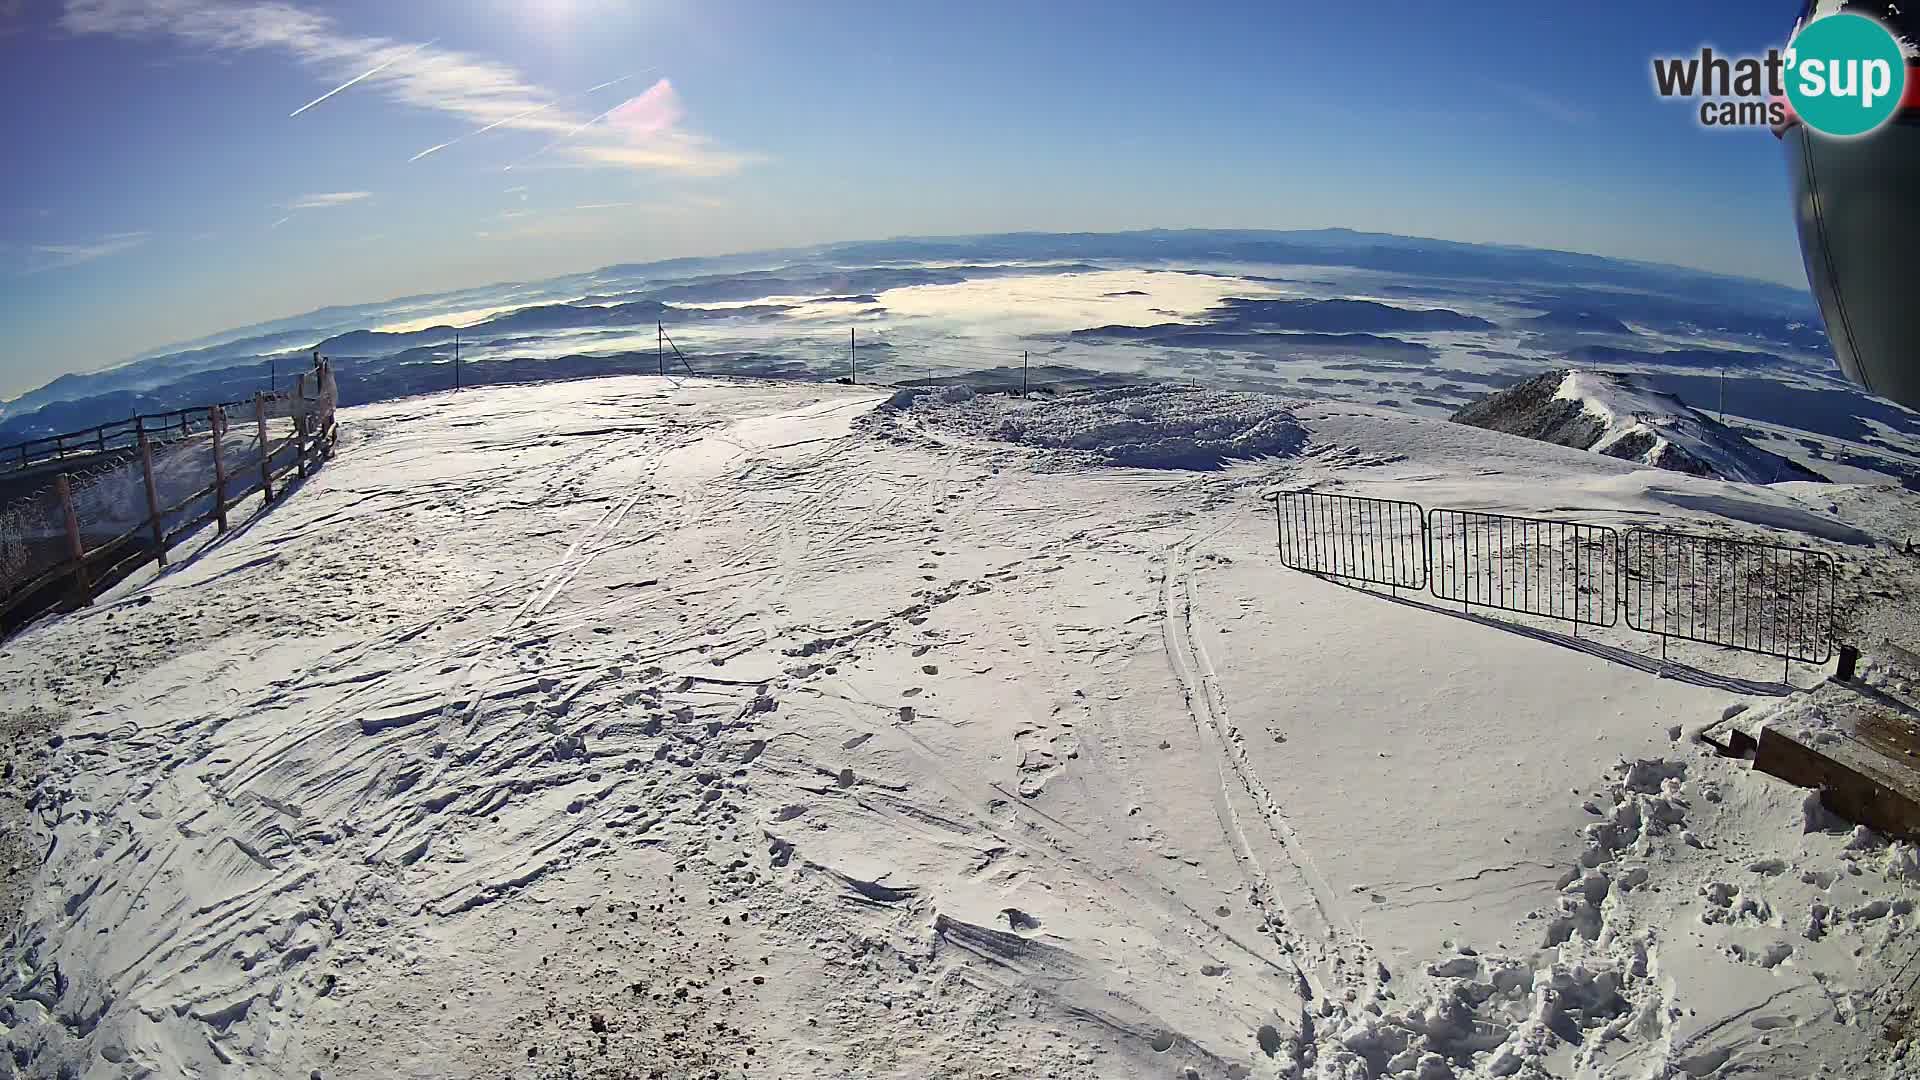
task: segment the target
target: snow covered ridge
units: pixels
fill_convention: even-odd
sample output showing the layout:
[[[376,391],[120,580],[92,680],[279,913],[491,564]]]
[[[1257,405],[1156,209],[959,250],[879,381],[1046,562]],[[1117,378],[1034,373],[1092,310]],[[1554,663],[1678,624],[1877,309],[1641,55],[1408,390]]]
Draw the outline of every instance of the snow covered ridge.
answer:
[[[1282,399],[1269,394],[1205,390],[1183,385],[1149,385],[1081,392],[1057,397],[1034,395],[1025,398],[976,395],[964,386],[933,392],[903,390],[889,402],[890,407],[938,418],[944,426],[976,435],[1039,448],[1066,451],[1107,464],[1160,469],[1212,469],[1231,459],[1283,458],[1296,455],[1307,445],[1307,434]]]
[[[1489,395],[1454,414],[1453,421],[1568,446],[1664,469],[1737,482],[1767,484],[1789,481],[1826,481],[1824,477],[1792,461],[1756,447],[1737,432],[1690,407],[1674,395],[1652,390],[1629,374],[1565,369],[1543,374]]]

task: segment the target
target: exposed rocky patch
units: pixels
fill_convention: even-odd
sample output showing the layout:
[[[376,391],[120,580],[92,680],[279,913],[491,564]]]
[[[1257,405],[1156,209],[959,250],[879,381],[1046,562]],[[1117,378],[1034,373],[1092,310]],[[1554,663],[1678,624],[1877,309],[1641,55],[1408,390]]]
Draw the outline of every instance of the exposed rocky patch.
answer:
[[[1561,369],[1530,378],[1473,402],[1451,416],[1455,422],[1526,437],[1672,471],[1738,482],[1826,481],[1826,477],[1784,457],[1759,448],[1731,428],[1690,407],[1676,396],[1645,388],[1629,374]]]

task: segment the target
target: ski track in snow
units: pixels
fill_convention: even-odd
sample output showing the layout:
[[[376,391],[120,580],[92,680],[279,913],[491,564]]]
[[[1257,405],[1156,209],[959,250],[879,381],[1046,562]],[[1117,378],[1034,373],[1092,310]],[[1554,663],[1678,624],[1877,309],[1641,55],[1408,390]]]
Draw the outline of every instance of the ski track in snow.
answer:
[[[1075,467],[876,407],[886,395],[864,389],[622,378],[421,398],[346,411],[338,456],[271,511],[172,567],[0,647],[0,686],[72,716],[29,802],[45,844],[37,901],[0,977],[9,1066],[30,1075],[397,1076],[587,1075],[1396,1077],[1686,1074],[1766,1058],[1756,1014],[1809,1023],[1857,1008],[1836,950],[1863,941],[1884,956],[1912,908],[1897,887],[1840,916],[1817,977],[1795,974],[1681,833],[1732,849],[1745,819],[1716,828],[1703,791],[1784,814],[1765,782],[1657,738],[1724,695],[1279,570],[1257,492],[1275,479],[1391,484],[1404,455],[1366,440],[1380,414],[1332,410],[1307,458],[1198,473]],[[1402,477],[1511,474],[1514,491],[1566,473],[1567,454],[1437,425]],[[1664,921],[1696,914],[1784,985],[1772,997],[1693,1000]],[[1798,853],[1811,879],[1899,861],[1897,851],[1847,857],[1836,838]],[[1536,498],[1639,503],[1602,469]],[[1835,1024],[1828,1045],[1866,1054],[1873,1032]],[[1590,810],[1566,789],[1608,775]],[[1468,947],[1490,925],[1513,948]],[[1673,896],[1649,906],[1648,867]],[[1368,649],[1385,667],[1344,664]]]

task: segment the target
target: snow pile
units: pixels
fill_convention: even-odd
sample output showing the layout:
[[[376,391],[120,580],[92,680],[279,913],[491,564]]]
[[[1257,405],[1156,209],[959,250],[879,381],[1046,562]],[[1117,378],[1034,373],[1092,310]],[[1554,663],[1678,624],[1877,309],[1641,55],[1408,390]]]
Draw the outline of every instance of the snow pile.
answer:
[[[1668,470],[1732,481],[1759,484],[1826,479],[1796,463],[1754,446],[1733,430],[1690,407],[1673,395],[1650,389],[1628,374],[1570,370],[1547,373],[1490,395],[1454,414],[1454,421],[1537,439]]]
[[[1089,391],[1054,397],[1005,398],[974,395],[963,388],[950,388],[931,395],[910,395],[914,412],[940,424],[980,436],[1046,449],[1072,452],[1108,464],[1157,469],[1215,469],[1228,460],[1294,456],[1306,446],[1307,434],[1282,399],[1259,393],[1205,390],[1186,386],[1154,385]]]
[[[1850,1044],[1867,1046],[1902,1008],[1901,990],[1852,977],[1863,957],[1885,962],[1905,950],[1920,889],[1913,878],[1920,861],[1908,844],[1887,845],[1871,831],[1830,820],[1802,828],[1802,802],[1817,803],[1817,793],[1803,794],[1739,763],[1696,750],[1696,755],[1621,761],[1587,811],[1600,817],[1583,830],[1584,850],[1563,875],[1554,905],[1531,916],[1542,937],[1511,955],[1484,953],[1465,943],[1423,967],[1430,984],[1412,1005],[1395,1010],[1384,983],[1368,1002],[1321,1002],[1320,1038],[1305,1056],[1312,1076],[1435,1080],[1439,1078],[1589,1075],[1815,1075],[1818,1064],[1839,1065],[1840,1042],[1814,1048],[1770,1037],[1768,1031],[1823,1019],[1851,1030]],[[1737,1015],[1750,997],[1749,1014],[1770,1007],[1750,1028],[1713,1021],[1706,1013]],[[1695,1010],[1705,992],[1712,1009]]]

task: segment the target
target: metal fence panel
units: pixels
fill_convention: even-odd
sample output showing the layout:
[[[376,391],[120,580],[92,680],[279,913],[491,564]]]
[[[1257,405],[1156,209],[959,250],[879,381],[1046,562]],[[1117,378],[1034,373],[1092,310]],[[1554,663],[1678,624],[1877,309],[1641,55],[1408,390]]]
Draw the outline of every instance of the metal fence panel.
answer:
[[[1283,492],[1267,496],[1275,505],[1278,544],[1283,564],[1290,568],[1328,576],[1415,590],[1425,589],[1428,578],[1424,535],[1425,511],[1417,503],[1312,492]]]
[[[1639,631],[1811,663],[1826,663],[1832,656],[1832,634],[1837,606],[1837,566],[1831,555],[1811,549],[1635,527],[1627,535],[1623,580],[1628,625]]]
[[[1428,514],[1432,592],[1441,599],[1602,627],[1614,626],[1618,619],[1619,537],[1611,527],[1438,508]]]

